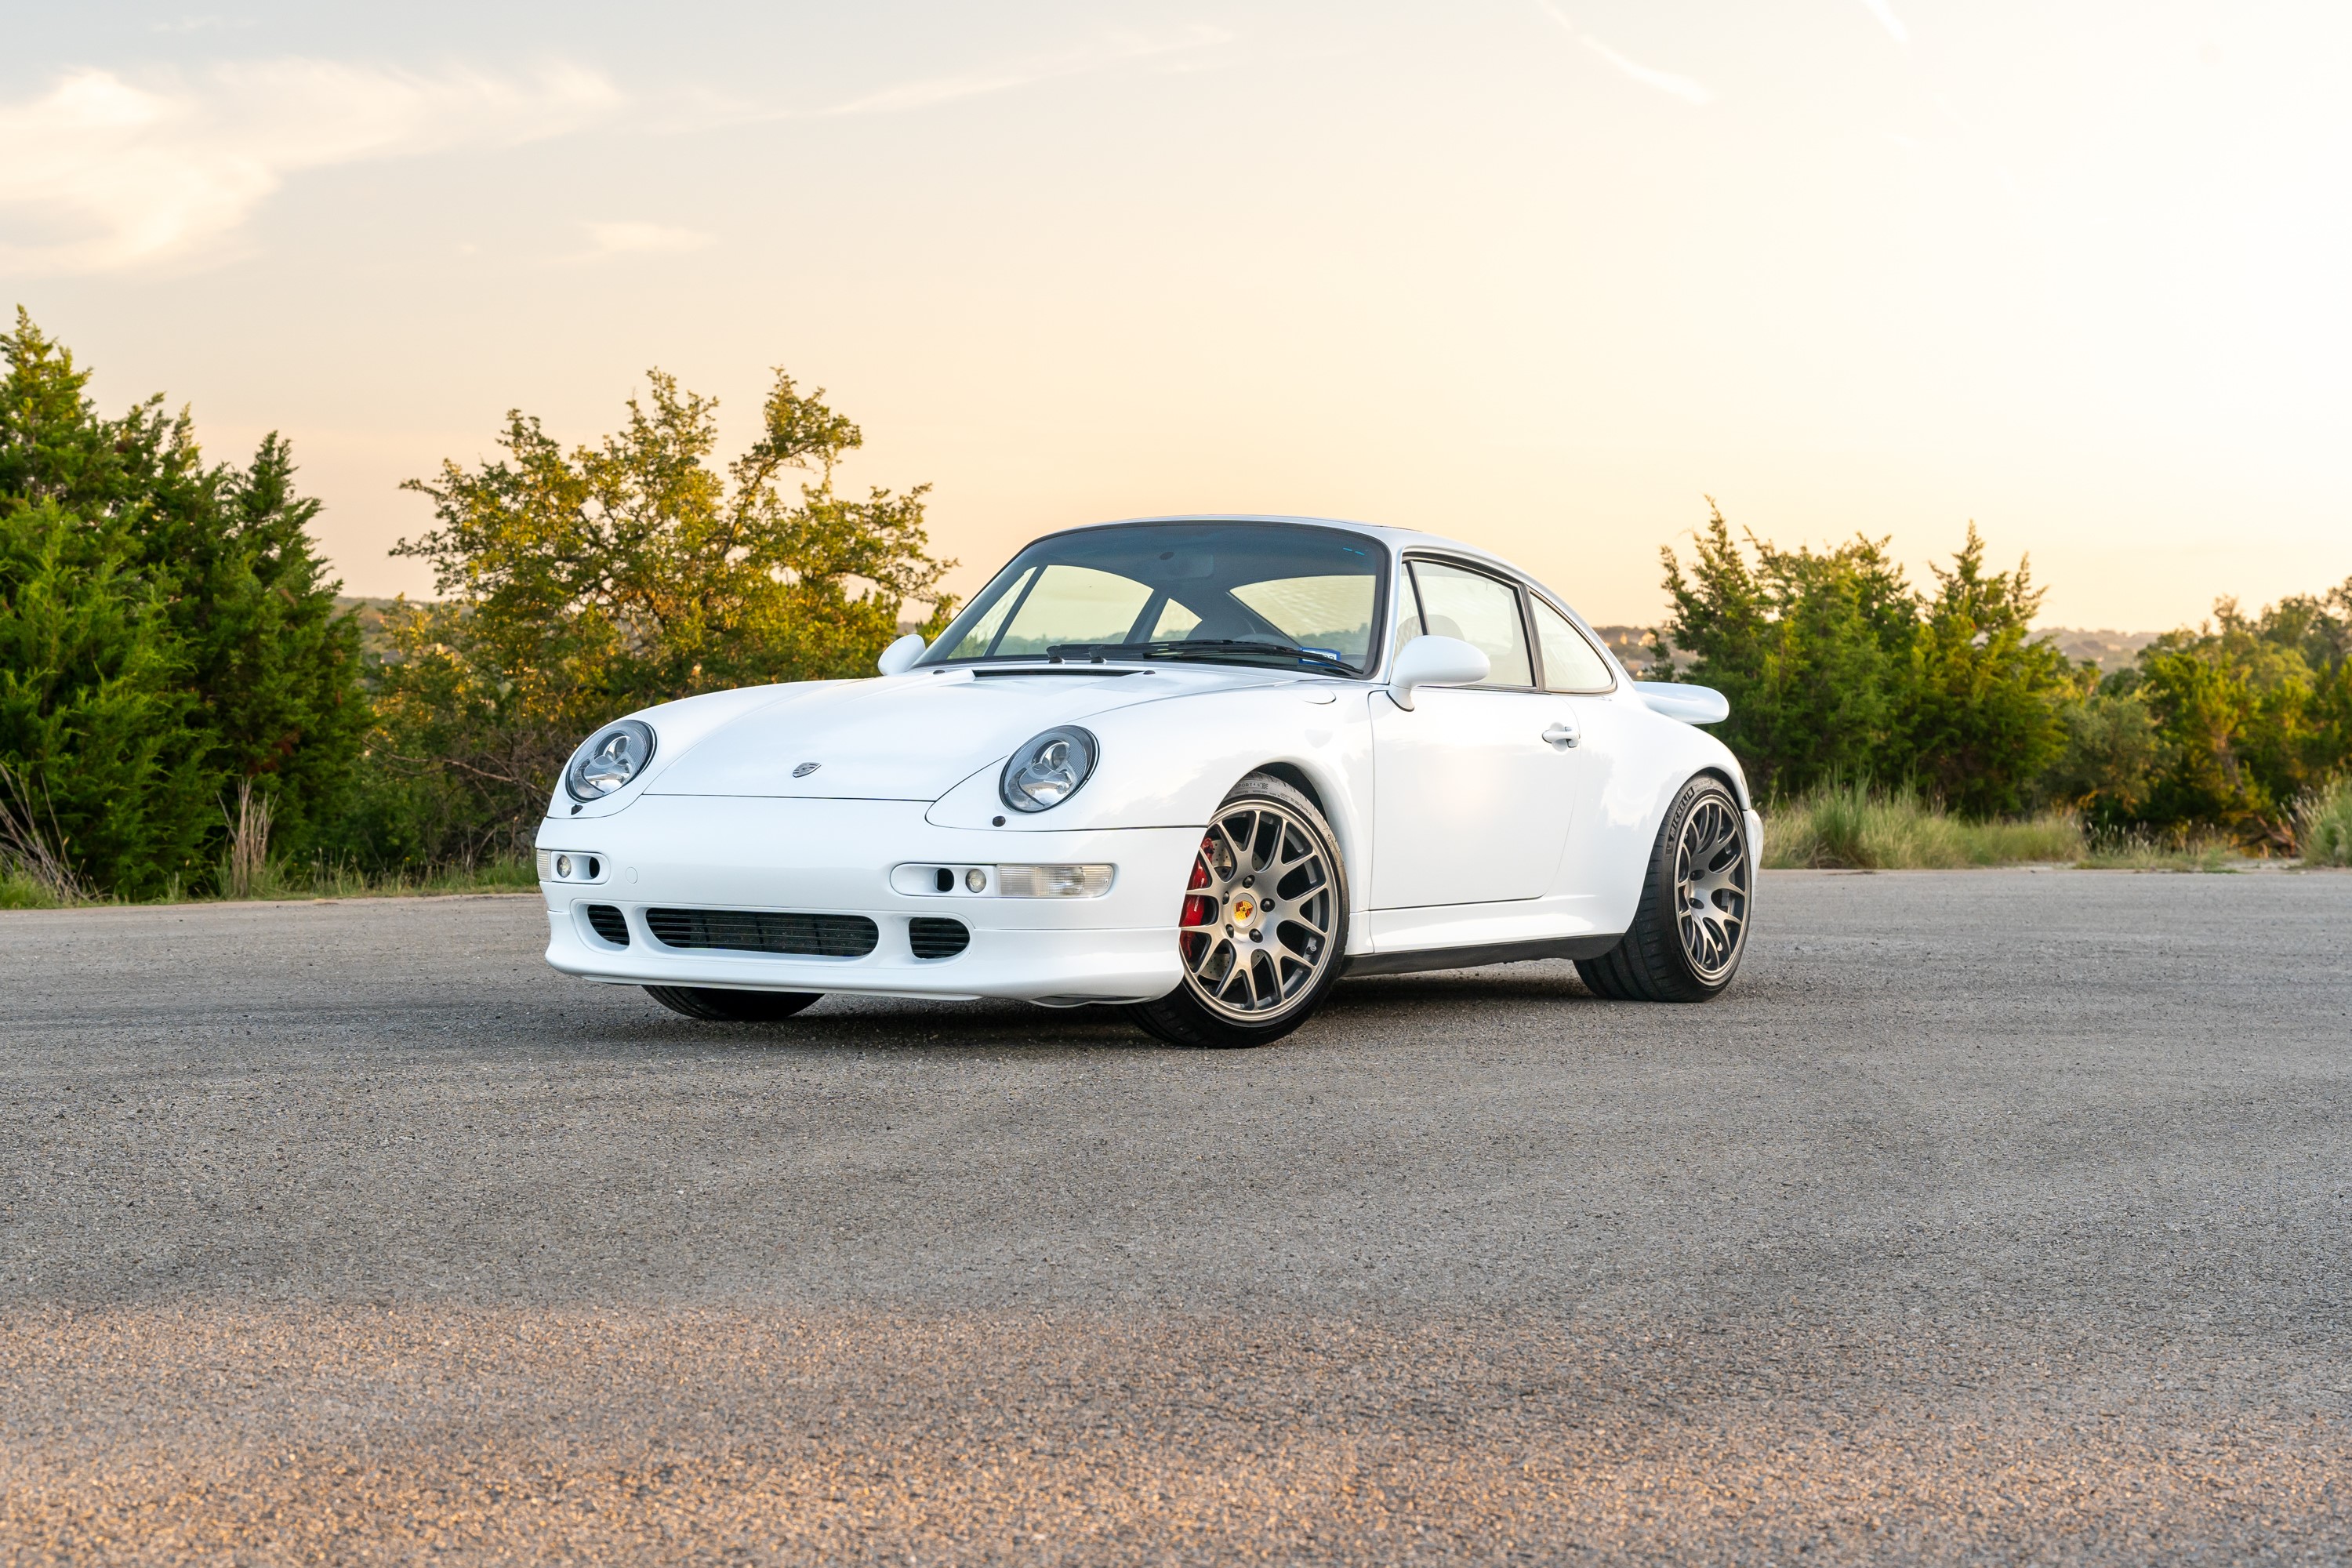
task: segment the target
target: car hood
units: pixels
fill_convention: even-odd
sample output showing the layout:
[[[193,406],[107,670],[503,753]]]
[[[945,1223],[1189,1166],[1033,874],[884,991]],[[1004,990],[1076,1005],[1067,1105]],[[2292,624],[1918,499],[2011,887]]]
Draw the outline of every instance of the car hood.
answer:
[[[1118,673],[974,673],[968,669],[928,670],[898,677],[791,686],[772,701],[732,720],[689,747],[646,784],[650,795],[933,800],[1040,731],[1108,710],[1220,686],[1261,685],[1297,679],[1286,671],[1157,667]]]

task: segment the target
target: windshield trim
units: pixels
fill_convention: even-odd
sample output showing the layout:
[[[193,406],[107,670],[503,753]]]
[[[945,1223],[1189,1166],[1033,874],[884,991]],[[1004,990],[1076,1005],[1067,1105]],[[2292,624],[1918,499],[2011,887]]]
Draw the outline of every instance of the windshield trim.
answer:
[[[1372,563],[1374,589],[1369,640],[1362,668],[1345,661],[1299,660],[1295,667],[1297,674],[1364,682],[1377,681],[1385,656],[1396,557],[1388,542],[1376,535],[1338,523],[1239,517],[1175,517],[1083,525],[1039,536],[1023,546],[974,597],[973,605],[1037,546],[1078,535],[1159,528],[1244,527],[1337,535],[1361,543]],[[939,651],[949,644],[948,634],[962,617],[961,613],[910,668],[977,668],[1022,664],[1055,665],[1096,662],[1090,658],[1054,658],[1047,650],[950,658]],[[1179,659],[1104,656],[1103,664],[1160,668],[1176,663],[1202,664],[1280,673],[1289,668],[1236,649],[1229,658],[1203,652]],[[1007,626],[1018,611],[1017,605],[1005,614]],[[1024,599],[1035,579],[1021,590]]]

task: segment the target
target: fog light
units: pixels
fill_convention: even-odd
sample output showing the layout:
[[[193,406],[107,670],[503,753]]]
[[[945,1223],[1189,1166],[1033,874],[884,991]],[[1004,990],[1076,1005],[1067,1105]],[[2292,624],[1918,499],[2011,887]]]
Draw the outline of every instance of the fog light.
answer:
[[[1032,865],[1000,865],[995,868],[998,895],[1010,898],[1094,898],[1107,893],[1113,884],[1115,867],[1106,864],[1039,864]]]
[[[572,862],[568,855],[557,855],[554,865],[557,879],[570,879],[572,869]]]
[[[986,873],[979,868],[975,868],[967,870],[964,877],[965,884],[970,891],[979,893],[985,890],[987,884]]]

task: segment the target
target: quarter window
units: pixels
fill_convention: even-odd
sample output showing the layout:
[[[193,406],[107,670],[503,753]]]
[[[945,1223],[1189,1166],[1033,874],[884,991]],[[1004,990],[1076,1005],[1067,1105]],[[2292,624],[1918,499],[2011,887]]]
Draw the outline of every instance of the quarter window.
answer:
[[[1546,689],[1557,692],[1605,692],[1614,681],[1604,660],[1570,622],[1541,599],[1531,596]]]
[[[1426,635],[1454,637],[1486,653],[1492,666],[1487,685],[1527,688],[1535,683],[1517,588],[1492,577],[1436,562],[1412,562],[1412,572],[1419,591],[1421,630]]]

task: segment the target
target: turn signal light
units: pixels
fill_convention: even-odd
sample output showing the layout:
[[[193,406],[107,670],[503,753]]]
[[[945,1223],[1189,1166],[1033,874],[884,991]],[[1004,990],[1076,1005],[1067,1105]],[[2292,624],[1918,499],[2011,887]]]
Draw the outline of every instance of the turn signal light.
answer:
[[[1011,898],[1092,898],[1105,895],[1112,886],[1116,868],[1108,864],[1013,864],[995,867],[998,896]]]

